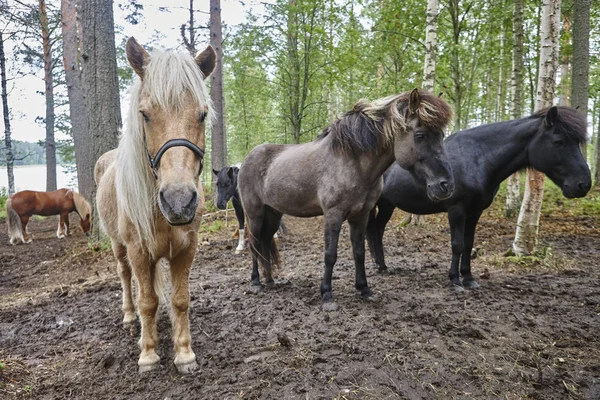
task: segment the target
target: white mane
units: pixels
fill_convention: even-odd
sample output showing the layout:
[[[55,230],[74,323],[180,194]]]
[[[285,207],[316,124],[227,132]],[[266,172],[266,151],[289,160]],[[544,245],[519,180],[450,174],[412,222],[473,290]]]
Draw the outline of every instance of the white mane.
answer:
[[[154,51],[150,53],[150,62],[144,67],[144,80],[137,79],[130,89],[131,95],[126,128],[120,140],[116,166],[116,192],[119,211],[131,221],[137,233],[141,244],[151,249],[155,241],[155,223],[160,213],[158,206],[158,185],[148,163],[144,141],[143,121],[138,108],[142,90],[147,94],[153,104],[172,111],[169,114],[174,118],[184,109],[186,93],[190,93],[197,103],[208,107],[207,122],[212,119],[214,113],[201,70],[193,58],[189,54]]]

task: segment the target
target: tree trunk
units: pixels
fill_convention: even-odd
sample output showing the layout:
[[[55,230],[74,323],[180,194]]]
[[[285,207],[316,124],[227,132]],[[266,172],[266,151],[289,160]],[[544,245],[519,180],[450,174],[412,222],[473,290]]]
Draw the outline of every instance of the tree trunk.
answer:
[[[78,186],[79,192],[89,201],[93,202],[92,193],[94,183],[93,176],[84,173],[86,160],[92,159],[91,139],[87,126],[85,103],[85,98],[82,85],[82,76],[80,56],[80,47],[81,33],[78,29],[77,16],[77,0],[61,0],[61,15],[63,50],[63,59],[69,104],[69,110],[74,146]]]
[[[600,111],[598,114],[598,120],[596,130],[596,139],[594,145],[594,164],[593,187],[600,187]]]
[[[114,22],[112,0],[85,0],[80,3],[82,7],[81,14],[83,45],[82,51],[83,71],[83,85],[85,98],[87,122],[87,129],[91,136],[91,158],[83,160],[84,167],[82,172],[93,180],[93,174],[95,163],[102,154],[118,146],[118,135],[121,124],[121,119],[115,43]],[[100,240],[99,219],[95,208],[92,240]],[[96,188],[94,183],[89,200],[95,202]]]
[[[589,57],[590,23],[590,14],[591,0],[574,0],[573,31],[573,49],[572,72],[572,91],[571,105],[578,108],[587,118],[589,90]],[[585,158],[587,151],[586,144],[582,144],[582,151]]]
[[[433,92],[435,84],[435,74],[437,45],[437,24],[439,3],[438,0],[428,0],[427,4],[426,19],[426,26],[425,57],[424,62],[423,89],[428,90]]]
[[[9,196],[15,193],[14,176],[13,170],[14,158],[12,150],[11,128],[7,93],[6,62],[6,58],[4,50],[4,40],[2,31],[0,31],[0,62],[1,84],[1,93],[3,113],[5,134],[5,151],[7,168],[8,182],[8,192]]]
[[[551,106],[553,100],[558,59],[558,44],[560,29],[561,0],[544,0],[542,18],[539,74],[536,103],[536,111]],[[544,175],[540,172],[530,168],[527,171],[527,177],[523,202],[521,206],[513,248],[516,255],[528,255],[533,253],[536,249],[540,215],[544,189]]]
[[[461,69],[459,53],[461,27],[461,23],[459,14],[460,10],[459,3],[460,0],[449,0],[449,9],[452,25],[452,46],[451,51],[452,59],[451,64],[452,78],[454,89],[455,102],[454,106],[455,112],[455,130],[459,130],[463,129],[462,106],[463,88],[461,80]]]
[[[52,45],[50,39],[50,35],[45,0],[39,0],[39,14],[42,36],[43,52],[44,74],[45,89],[46,111],[45,124],[46,138],[45,142],[47,179],[46,180],[46,191],[53,191],[57,189],[56,155],[56,148],[54,134],[54,123],[55,119],[54,104],[53,64],[52,55]]]
[[[216,117],[212,125],[211,134],[211,159],[212,169],[218,171],[227,165],[227,149],[225,123],[223,81],[223,62],[222,39],[221,11],[220,0],[210,0],[210,42],[217,55],[216,66],[212,74],[210,91]],[[216,200],[216,180],[213,173],[213,200]]]
[[[523,42],[524,30],[523,26],[524,10],[524,0],[514,0],[513,37],[512,67],[511,86],[511,104],[510,115],[511,119],[517,119],[522,117],[523,101],[523,85],[524,81],[523,76]],[[507,192],[505,214],[506,218],[511,218],[515,216],[520,205],[520,190],[519,173],[517,172],[509,177],[507,181]]]

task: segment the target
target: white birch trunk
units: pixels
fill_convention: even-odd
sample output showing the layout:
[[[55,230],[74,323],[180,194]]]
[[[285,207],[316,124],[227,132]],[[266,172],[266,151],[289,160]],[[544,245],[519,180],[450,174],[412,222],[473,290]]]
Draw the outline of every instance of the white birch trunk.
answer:
[[[542,7],[540,60],[536,104],[536,110],[551,106],[553,101],[558,59],[558,49],[560,28],[561,0],[544,0]],[[532,169],[528,169],[524,196],[519,215],[513,249],[516,255],[528,255],[534,253],[537,243],[538,230],[544,187],[544,175]]]
[[[523,89],[523,32],[524,0],[514,0],[513,37],[513,45],[511,83],[511,101],[510,118],[517,119],[522,117],[523,101],[523,97],[522,93]],[[506,218],[512,218],[517,214],[520,204],[520,188],[519,171],[509,177],[507,181],[507,192],[505,214]]]
[[[426,34],[424,67],[423,82],[422,86],[424,90],[434,91],[436,62],[437,38],[437,29],[438,9],[439,7],[438,0],[428,0],[427,4],[426,19]]]

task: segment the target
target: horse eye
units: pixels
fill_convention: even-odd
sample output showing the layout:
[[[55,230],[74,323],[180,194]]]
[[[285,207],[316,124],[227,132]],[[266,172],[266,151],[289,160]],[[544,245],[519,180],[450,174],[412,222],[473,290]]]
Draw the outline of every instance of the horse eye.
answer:
[[[420,140],[426,139],[425,138],[425,134],[421,133],[417,133],[414,135],[415,139]]]
[[[205,119],[207,115],[207,112],[204,111],[200,113],[199,117],[199,121],[200,123],[204,123]]]
[[[148,116],[144,111],[140,111],[140,112],[143,117],[145,122],[149,122],[150,120]]]
[[[554,142],[552,143],[556,146],[562,146],[560,147],[564,146],[564,142],[563,141],[559,139],[559,140],[552,141]]]

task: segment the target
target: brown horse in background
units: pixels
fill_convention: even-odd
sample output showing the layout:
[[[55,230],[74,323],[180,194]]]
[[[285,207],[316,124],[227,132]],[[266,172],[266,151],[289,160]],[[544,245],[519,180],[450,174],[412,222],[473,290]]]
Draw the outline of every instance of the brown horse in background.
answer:
[[[213,70],[216,58],[214,50],[210,46],[195,58],[183,53],[153,51],[149,53],[131,37],[126,44],[126,52],[129,63],[140,78],[132,87],[129,113],[126,126],[117,149],[105,153],[96,163],[95,178],[98,185],[96,200],[102,228],[110,236],[123,291],[123,322],[126,326],[134,322],[136,318],[132,294],[132,271],[136,279],[138,290],[137,303],[141,326],[140,353],[138,364],[140,373],[159,366],[157,323],[156,316],[163,282],[159,263],[164,260],[168,261],[172,280],[171,316],[176,368],[183,373],[193,372],[198,366],[192,349],[189,321],[189,274],[197,250],[198,230],[204,206],[204,198],[198,177],[202,169],[205,141],[205,128],[213,113],[210,99],[204,80]]]
[[[8,232],[11,244],[17,244],[19,240],[23,243],[31,243],[32,240],[28,233],[27,226],[29,219],[32,215],[39,215],[43,216],[60,215],[60,218],[57,231],[57,238],[63,238],[70,234],[69,221],[68,215],[72,212],[77,212],[81,220],[81,227],[84,233],[88,236],[91,226],[91,206],[82,195],[74,191],[63,188],[52,192],[40,192],[27,190],[16,193],[8,199],[6,205]]]

